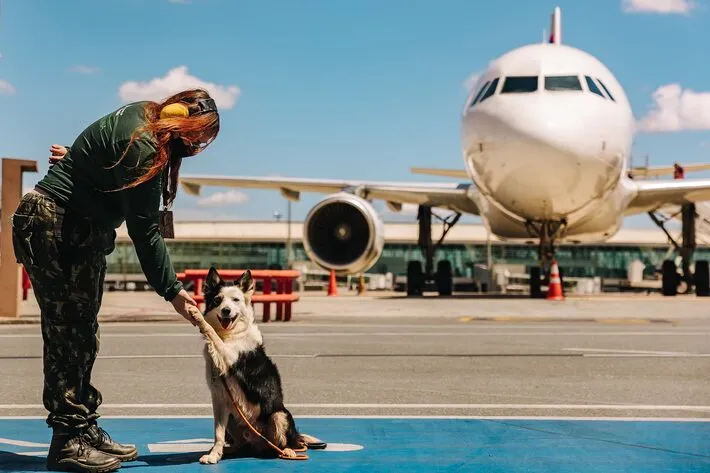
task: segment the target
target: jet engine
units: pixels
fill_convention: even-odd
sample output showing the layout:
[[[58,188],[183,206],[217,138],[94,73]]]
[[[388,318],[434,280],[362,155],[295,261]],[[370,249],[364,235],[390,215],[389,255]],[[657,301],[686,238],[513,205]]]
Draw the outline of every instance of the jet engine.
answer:
[[[341,273],[354,274],[365,271],[374,265],[382,253],[384,245],[384,228],[379,215],[369,202],[353,194],[340,192],[323,199],[312,208],[305,219],[303,230],[303,238],[304,248],[309,258],[325,269]]]

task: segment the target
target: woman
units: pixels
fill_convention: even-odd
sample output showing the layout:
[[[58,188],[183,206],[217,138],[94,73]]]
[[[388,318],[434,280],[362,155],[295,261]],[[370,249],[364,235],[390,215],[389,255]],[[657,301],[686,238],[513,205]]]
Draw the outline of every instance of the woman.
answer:
[[[97,424],[97,408],[101,403],[101,394],[90,382],[92,369],[99,347],[97,315],[101,304],[107,256],[114,250],[117,227],[125,222],[148,282],[181,315],[194,324],[192,316],[198,310],[195,302],[178,281],[162,235],[160,200],[167,209],[173,204],[178,186],[178,174],[182,158],[196,155],[217,137],[220,123],[215,103],[204,90],[188,90],[172,96],[161,103],[139,102],[127,105],[101,118],[86,128],[69,148],[53,147],[50,170],[32,191],[23,197],[13,217],[13,240],[17,261],[25,266],[40,308],[44,351],[44,378],[43,403],[48,411],[47,424],[54,429],[47,460],[48,469],[62,471],[112,471],[120,466],[120,460],[127,461],[138,457],[135,446],[115,443]]]

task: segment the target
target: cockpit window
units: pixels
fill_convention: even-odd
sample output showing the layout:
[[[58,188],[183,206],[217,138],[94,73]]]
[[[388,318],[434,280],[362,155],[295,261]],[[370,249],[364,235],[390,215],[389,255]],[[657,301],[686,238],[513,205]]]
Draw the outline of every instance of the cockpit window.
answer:
[[[496,90],[499,80],[499,78],[495,78],[491,83],[490,85],[482,97],[481,96],[480,102],[482,102],[494,94]]]
[[[597,78],[596,80],[597,80],[607,94],[610,99],[615,102],[615,100],[613,96],[605,85],[601,80]]]
[[[511,77],[506,77],[501,93],[528,93],[538,91],[538,78],[535,76],[513,76]]]
[[[486,81],[480,89],[475,98],[471,103],[471,107],[477,103],[482,95],[482,94],[486,89],[490,82],[491,81]]]
[[[545,89],[552,91],[560,91],[565,90],[582,91],[581,83],[578,76],[546,76],[545,79]]]
[[[593,80],[589,76],[585,76],[586,82],[590,92],[597,94],[601,97],[604,98],[604,96]]]

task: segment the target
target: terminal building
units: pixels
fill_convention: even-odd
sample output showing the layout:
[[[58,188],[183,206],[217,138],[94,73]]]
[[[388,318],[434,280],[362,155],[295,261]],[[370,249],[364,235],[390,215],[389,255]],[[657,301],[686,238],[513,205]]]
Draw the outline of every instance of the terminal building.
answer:
[[[302,242],[303,222],[251,221],[184,221],[175,223],[175,239],[167,240],[175,270],[209,268],[212,264],[219,269],[263,269],[287,268],[290,263],[308,261]],[[677,257],[677,252],[664,233],[658,228],[643,229],[623,229],[607,241],[594,244],[563,244],[557,248],[557,260],[561,271],[566,277],[612,279],[625,280],[630,263],[637,260],[644,264],[643,275],[650,278],[659,269],[664,259]],[[503,242],[488,233],[483,225],[459,223],[450,230],[436,255],[436,260],[447,259],[451,262],[454,277],[463,278],[472,277],[475,265],[512,265],[527,269],[537,264],[537,244]],[[367,273],[392,273],[396,276],[406,275],[408,260],[424,260],[417,244],[418,232],[417,223],[384,223],[385,245],[381,256]],[[138,259],[125,229],[118,229],[116,250],[108,257],[107,273],[111,276],[142,273]],[[695,259],[710,259],[710,246],[699,240]],[[437,242],[441,234],[440,227],[432,225],[432,239]]]

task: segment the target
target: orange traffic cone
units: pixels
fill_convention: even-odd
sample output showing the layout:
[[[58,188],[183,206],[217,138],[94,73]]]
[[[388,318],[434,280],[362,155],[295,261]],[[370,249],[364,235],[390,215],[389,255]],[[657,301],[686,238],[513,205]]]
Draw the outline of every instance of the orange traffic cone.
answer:
[[[548,293],[546,299],[551,300],[559,301],[564,300],[558,266],[555,260],[552,263],[550,275],[550,280],[548,289]]]
[[[338,295],[335,271],[331,269],[330,274],[330,276],[328,288],[328,296],[336,296]]]

